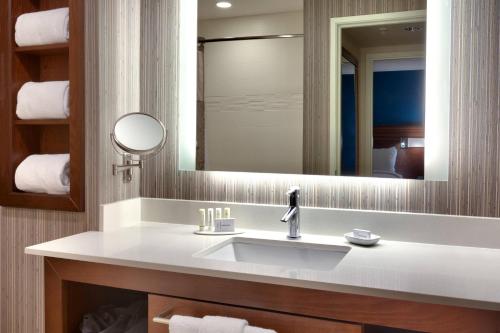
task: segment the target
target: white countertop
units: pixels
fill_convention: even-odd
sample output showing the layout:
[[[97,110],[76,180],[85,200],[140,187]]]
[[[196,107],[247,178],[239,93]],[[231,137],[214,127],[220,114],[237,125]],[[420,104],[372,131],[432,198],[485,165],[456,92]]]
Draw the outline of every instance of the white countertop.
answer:
[[[352,246],[351,250],[333,271],[316,271],[304,269],[295,269],[246,263],[215,260],[193,257],[194,254],[234,236],[201,236],[192,234],[197,226],[165,223],[142,222],[134,226],[106,232],[88,232],[29,247],[24,251],[28,254],[134,267],[266,283],[357,294],[495,310],[500,310],[500,249],[493,249],[401,242],[381,240],[378,246],[367,248],[348,244],[343,238],[331,236],[305,235],[298,242]],[[285,233],[247,230],[241,237],[285,240]]]

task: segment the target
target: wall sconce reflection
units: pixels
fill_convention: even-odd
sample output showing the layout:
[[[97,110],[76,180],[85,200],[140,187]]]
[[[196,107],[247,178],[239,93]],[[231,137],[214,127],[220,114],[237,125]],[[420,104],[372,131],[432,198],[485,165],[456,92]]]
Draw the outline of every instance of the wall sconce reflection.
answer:
[[[424,148],[425,146],[425,139],[423,138],[401,138],[400,145],[401,149],[414,148]]]

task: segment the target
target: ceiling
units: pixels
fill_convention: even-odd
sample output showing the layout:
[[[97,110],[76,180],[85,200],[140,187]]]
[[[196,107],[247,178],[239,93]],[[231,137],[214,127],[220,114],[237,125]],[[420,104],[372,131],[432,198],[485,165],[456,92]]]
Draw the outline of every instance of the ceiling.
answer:
[[[343,36],[349,38],[352,43],[359,48],[400,45],[417,44],[425,44],[426,38],[426,22],[419,22],[417,23],[409,23],[389,25],[383,25],[343,29]],[[403,30],[408,27],[417,27],[421,29],[420,31],[410,32]]]
[[[227,9],[221,9],[215,6],[218,0],[198,0],[198,5],[199,19],[210,19],[232,17],[256,15],[278,13],[284,12],[299,11],[303,10],[303,0],[225,0],[232,3],[232,7]]]

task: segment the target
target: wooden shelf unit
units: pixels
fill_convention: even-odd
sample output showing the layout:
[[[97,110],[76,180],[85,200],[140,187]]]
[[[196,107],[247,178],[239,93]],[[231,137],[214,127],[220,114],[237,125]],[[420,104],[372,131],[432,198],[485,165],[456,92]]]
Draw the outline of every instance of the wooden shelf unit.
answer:
[[[0,123],[2,127],[0,131],[0,205],[6,206],[68,211],[85,211],[85,121],[84,114],[85,110],[84,29],[84,0],[3,0],[0,5]],[[18,190],[15,185],[14,178],[16,167],[30,154],[58,154],[70,153],[70,177],[71,189],[69,195],[55,195],[27,193]],[[17,93],[24,83],[31,81],[37,82],[70,80],[70,118],[63,120],[44,119],[36,120],[19,120],[16,115]],[[14,39],[16,19],[22,14],[52,9],[70,7],[70,41],[66,43],[38,46],[18,47]]]

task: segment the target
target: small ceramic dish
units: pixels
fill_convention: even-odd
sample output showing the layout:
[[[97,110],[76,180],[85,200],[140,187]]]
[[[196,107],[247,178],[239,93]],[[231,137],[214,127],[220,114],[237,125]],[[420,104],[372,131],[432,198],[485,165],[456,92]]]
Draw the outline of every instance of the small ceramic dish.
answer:
[[[371,234],[370,238],[363,238],[355,237],[352,231],[348,233],[344,234],[344,236],[349,242],[357,245],[370,246],[377,244],[381,237],[377,235],[373,234]]]

